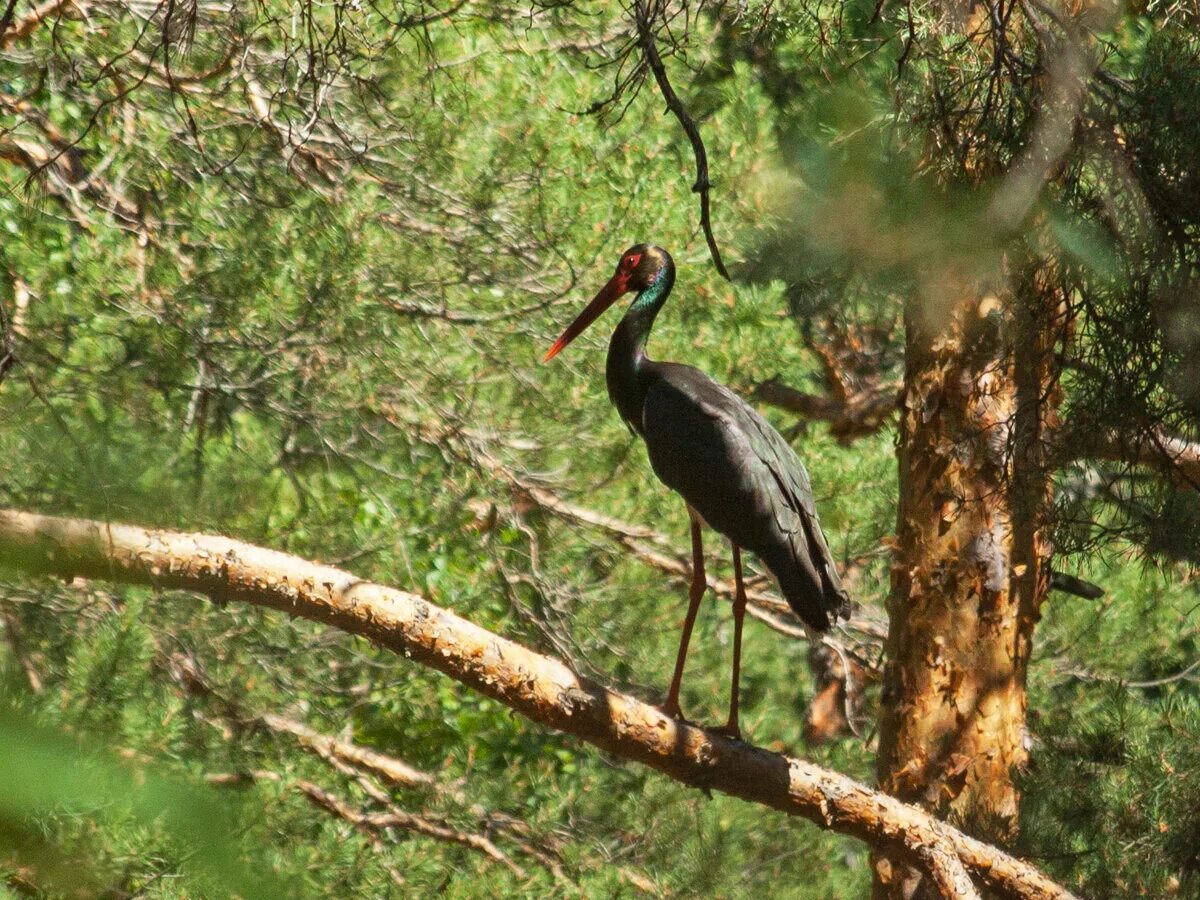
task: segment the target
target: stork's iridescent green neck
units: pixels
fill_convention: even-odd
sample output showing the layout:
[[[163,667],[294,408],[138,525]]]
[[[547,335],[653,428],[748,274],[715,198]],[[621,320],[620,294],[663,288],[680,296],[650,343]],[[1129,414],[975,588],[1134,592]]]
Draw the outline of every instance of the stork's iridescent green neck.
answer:
[[[610,342],[606,365],[606,381],[610,398],[624,420],[637,432],[641,433],[641,416],[647,385],[645,376],[647,367],[654,364],[646,355],[645,347],[656,317],[671,292],[675,277],[673,261],[665,251],[661,251],[661,259],[657,273],[650,284],[638,293],[614,332]]]
[[[657,313],[669,295],[675,280],[675,268],[670,254],[660,247],[643,243],[635,245],[624,253],[613,276],[547,351],[544,361],[552,359],[623,295],[635,291],[637,295],[614,333],[608,353],[606,377],[610,398],[630,427],[640,433],[642,409],[648,384],[656,364],[646,356],[645,345]]]

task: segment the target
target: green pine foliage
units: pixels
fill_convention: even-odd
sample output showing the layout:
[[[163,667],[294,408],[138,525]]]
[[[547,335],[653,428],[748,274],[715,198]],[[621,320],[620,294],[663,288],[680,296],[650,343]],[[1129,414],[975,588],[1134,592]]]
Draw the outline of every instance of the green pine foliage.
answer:
[[[73,17],[0,54],[0,93],[27,98],[63,133],[81,136],[79,158],[147,212],[146,237],[85,201],[79,209],[18,165],[0,163],[0,302],[12,317],[19,278],[30,294],[14,366],[0,388],[0,504],[236,536],[401,586],[652,701],[665,692],[685,602],[684,589],[601,531],[533,508],[496,466],[589,509],[661,532],[685,556],[688,519],[608,405],[601,371],[609,317],[546,368],[539,357],[632,242],[651,239],[674,252],[681,275],[651,342],[654,356],[689,361],[744,392],[774,376],[819,391],[820,362],[804,341],[821,322],[867,323],[882,336],[881,368],[898,373],[901,295],[923,258],[970,243],[963,225],[979,197],[936,188],[918,142],[888,112],[917,82],[889,85],[901,48],[872,17],[873,4],[846,4],[843,43],[831,45],[799,4],[750,5],[777,67],[765,72],[710,18],[694,21],[695,101],[713,165],[717,234],[740,276],[732,286],[715,277],[695,221],[691,149],[648,88],[598,115],[579,115],[611,92],[614,73],[574,46],[612,32],[618,11],[560,11],[531,30],[499,13],[395,31],[369,3],[336,96],[364,151],[326,178],[284,158],[279,142],[253,120],[201,102],[186,110],[152,79],[132,97],[136,140],[121,104],[105,103],[88,77],[139,33],[133,16],[93,27]],[[11,890],[39,896],[690,896],[863,897],[869,886],[863,844],[719,795],[708,797],[516,717],[503,706],[346,635],[239,604],[220,608],[187,594],[3,575],[0,688],[0,873]],[[1198,595],[1178,552],[1151,569],[1128,535],[1058,564],[1106,586],[1101,602],[1053,596],[1036,636],[1021,852],[1091,896],[1200,896],[1199,670],[1174,678],[1196,660]],[[844,446],[819,426],[767,411],[807,462],[833,552],[858,564],[850,585],[859,604],[881,608],[896,499],[893,439],[887,429]],[[446,790],[395,789],[394,804],[464,832],[489,834],[525,876],[473,849],[393,827],[374,842],[297,789],[309,781],[361,811],[378,808],[359,781],[252,718],[273,712],[398,757],[434,775]],[[753,622],[746,628],[742,696],[747,735],[867,781],[873,777],[873,734],[806,748],[802,724],[812,689],[806,646]],[[684,710],[701,722],[723,719],[732,628],[726,603],[703,606],[684,684]],[[259,31],[238,16],[225,23],[257,48],[291,48],[286,5],[266,4]],[[201,72],[220,64],[222,32],[202,19],[182,67]],[[315,87],[294,60],[282,73],[255,72],[282,85],[279,110],[301,108]],[[553,849],[561,879],[486,814],[524,822],[523,841]],[[1134,17],[1120,28],[1136,79],[1148,32]],[[877,38],[880,52],[849,68],[844,55]],[[725,546],[709,534],[717,572],[731,573]],[[1171,112],[1146,101],[1141,108],[1155,129]],[[180,676],[180,659],[203,675],[204,689]],[[245,107],[241,83],[225,105]],[[39,139],[24,122],[10,136]],[[1073,246],[1095,249],[1084,229]]]

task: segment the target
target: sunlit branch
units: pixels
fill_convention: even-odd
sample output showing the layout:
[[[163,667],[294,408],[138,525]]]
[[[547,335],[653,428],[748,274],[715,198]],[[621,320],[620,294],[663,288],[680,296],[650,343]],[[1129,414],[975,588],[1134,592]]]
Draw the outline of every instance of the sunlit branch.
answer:
[[[220,601],[239,600],[330,625],[437,670],[538,722],[582,739],[610,753],[649,766],[685,784],[720,791],[794,815],[860,839],[923,868],[949,897],[977,897],[968,873],[1003,896],[1032,898],[1069,897],[1069,893],[1031,866],[954,829],[926,813],[832,771],[671,719],[654,707],[579,676],[562,664],[475,625],[413,594],[367,582],[347,572],[223,537],[144,529],[139,527],[10,510],[0,512],[0,562],[33,573],[84,577],[194,591]]]

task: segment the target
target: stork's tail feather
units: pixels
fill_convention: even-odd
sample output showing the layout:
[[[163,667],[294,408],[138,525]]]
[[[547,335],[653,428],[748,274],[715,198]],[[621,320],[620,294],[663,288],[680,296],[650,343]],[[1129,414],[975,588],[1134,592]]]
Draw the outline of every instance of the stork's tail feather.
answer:
[[[789,560],[791,564],[776,567],[765,561],[778,580],[781,592],[791,608],[807,626],[818,632],[825,632],[840,619],[850,619],[852,602],[830,561],[828,570],[818,573],[808,566]]]
[[[829,610],[835,623],[840,619],[850,620],[852,610],[851,599],[831,561],[827,560],[824,568],[823,579],[825,590],[825,596]]]
[[[852,603],[849,595],[844,588],[839,588],[839,596],[840,602],[835,613],[835,621],[839,619],[850,620],[852,613]]]

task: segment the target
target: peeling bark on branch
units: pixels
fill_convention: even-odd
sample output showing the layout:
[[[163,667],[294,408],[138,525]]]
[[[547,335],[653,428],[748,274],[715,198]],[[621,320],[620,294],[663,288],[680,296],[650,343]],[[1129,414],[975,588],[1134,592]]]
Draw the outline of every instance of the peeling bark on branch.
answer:
[[[839,774],[798,759],[771,752],[670,719],[653,707],[573,674],[566,666],[485,630],[413,594],[364,581],[344,571],[222,537],[164,531],[10,510],[0,512],[0,562],[32,573],[86,577],[200,592],[216,600],[240,600],[338,627],[444,673],[540,723],[577,736],[613,754],[648,765],[685,784],[717,790],[788,813],[853,836],[924,869],[950,896],[975,897],[968,871],[985,886],[1007,897],[1063,898],[1071,895],[1031,866],[955,830],[926,813]]]

